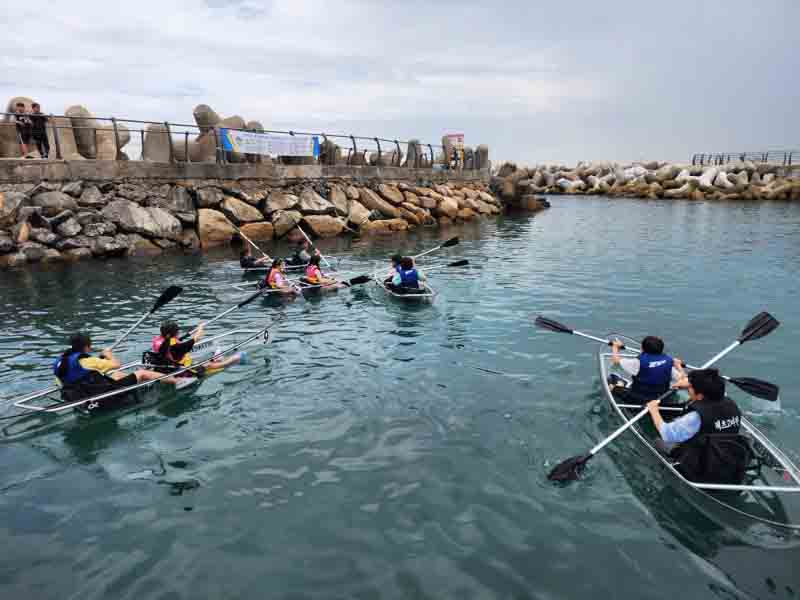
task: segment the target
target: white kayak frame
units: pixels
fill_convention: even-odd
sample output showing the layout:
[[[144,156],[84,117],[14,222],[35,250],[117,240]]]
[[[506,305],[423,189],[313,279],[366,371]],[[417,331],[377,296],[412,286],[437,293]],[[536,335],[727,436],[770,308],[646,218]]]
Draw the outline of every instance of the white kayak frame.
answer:
[[[800,492],[800,469],[759,430],[742,415],[741,420],[741,427],[770,454],[780,465],[783,472],[789,475],[794,482],[795,486],[784,486],[721,484],[695,482],[685,478],[666,457],[662,455],[644,435],[635,427],[628,428],[678,480],[707,497],[733,510],[741,511],[705,492],[714,491],[764,492],[792,494]],[[601,382],[606,398],[616,415],[625,423],[631,420],[623,409],[641,410],[643,406],[617,403],[608,384],[609,368],[611,353],[602,352],[598,354]],[[789,529],[800,529],[800,524],[794,525],[770,521],[744,513],[751,518]],[[659,406],[660,410],[665,412],[683,410],[679,407]],[[637,358],[637,354],[620,354],[624,358]]]
[[[382,288],[384,292],[394,298],[411,301],[432,301],[438,293],[425,281],[420,281],[419,283],[425,291],[424,293],[408,294],[399,294],[387,288],[382,278],[373,273],[373,280],[378,287]]]
[[[13,402],[13,406],[36,413],[60,413],[86,404],[129,393],[139,389],[151,386],[165,379],[186,373],[231,353],[263,336],[265,345],[270,342],[269,329],[275,324],[275,320],[265,327],[259,330],[249,329],[236,329],[211,337],[199,343],[193,348],[192,353],[208,348],[220,340],[237,334],[250,335],[245,340],[213,353],[210,357],[190,366],[166,374],[156,379],[142,382],[129,386],[73,402],[58,402],[43,406],[29,403],[33,400],[61,392],[61,386],[31,394]],[[117,372],[128,369],[149,366],[139,361],[120,366],[109,373]]]

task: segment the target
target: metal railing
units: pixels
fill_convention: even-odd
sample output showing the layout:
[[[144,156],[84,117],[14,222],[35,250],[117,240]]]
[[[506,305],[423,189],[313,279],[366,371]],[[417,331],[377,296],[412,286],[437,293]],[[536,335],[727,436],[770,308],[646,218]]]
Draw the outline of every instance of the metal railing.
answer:
[[[262,162],[262,155],[232,153],[224,149],[218,131],[222,127],[116,118],[112,117],[74,116],[41,114],[48,118],[46,128],[51,133],[56,159],[70,159],[65,154],[66,129],[74,135],[76,148],[94,146],[94,156],[81,156],[96,159],[99,146],[113,144],[113,157],[103,157],[108,160],[131,160],[124,148],[140,152],[137,160],[174,163],[213,162],[223,164],[234,162]],[[412,168],[432,167],[436,165],[449,169],[476,169],[477,156],[473,155],[469,160],[453,162],[444,158],[443,146],[414,140],[404,141],[388,138],[287,130],[224,128],[232,131],[253,132],[292,136],[317,136],[320,141],[320,155],[316,157],[279,156],[278,161],[287,164],[326,164],[401,166]],[[147,144],[151,136],[155,137],[166,136],[167,154],[152,147],[159,144]],[[0,122],[0,127],[16,127],[15,119],[17,113],[0,112],[6,119]],[[192,145],[199,141],[204,141],[213,147],[213,158],[208,151],[204,156],[202,150]],[[200,154],[200,160],[192,159],[193,149],[195,154]],[[413,156],[412,164],[408,164],[410,149]],[[67,123],[57,124],[57,120],[65,119]],[[125,135],[129,135],[129,140],[122,142]],[[336,155],[337,146],[342,156]],[[91,132],[86,139],[85,131]],[[83,121],[85,125],[75,124]]]
[[[706,165],[721,165],[733,162],[745,161],[749,161],[757,163],[778,165],[786,167],[790,167],[797,164],[800,157],[800,150],[774,150],[776,151],[754,152],[743,152],[696,154],[692,155],[692,164],[701,166]]]

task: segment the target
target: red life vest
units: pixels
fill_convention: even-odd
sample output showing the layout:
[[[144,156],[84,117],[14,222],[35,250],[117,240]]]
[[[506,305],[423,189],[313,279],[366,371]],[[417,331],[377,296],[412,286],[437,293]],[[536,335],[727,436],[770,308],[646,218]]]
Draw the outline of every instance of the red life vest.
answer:
[[[271,268],[267,276],[266,281],[267,287],[274,289],[278,287],[276,280],[277,276],[281,274],[278,268]]]
[[[305,270],[305,278],[311,283],[316,284],[320,282],[322,277],[322,274],[318,266],[314,265],[308,265]]]

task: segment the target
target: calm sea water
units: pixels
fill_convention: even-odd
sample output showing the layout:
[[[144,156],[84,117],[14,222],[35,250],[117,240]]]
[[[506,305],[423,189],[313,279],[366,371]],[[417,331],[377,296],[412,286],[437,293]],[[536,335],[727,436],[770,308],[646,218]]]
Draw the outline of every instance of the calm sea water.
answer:
[[[463,242],[439,256],[470,259],[471,267],[429,274],[439,295],[432,305],[408,306],[389,300],[371,285],[331,294],[320,300],[282,304],[255,302],[210,329],[213,333],[233,324],[250,325],[284,314],[271,345],[251,353],[251,362],[215,376],[189,394],[165,394],[157,406],[93,423],[67,418],[33,435],[0,439],[0,597],[5,598],[597,598],[800,598],[799,540],[732,530],[696,510],[624,439],[592,462],[585,479],[565,488],[545,481],[549,465],[589,447],[616,427],[600,397],[594,343],[533,329],[531,316],[542,313],[594,334],[662,335],[673,353],[698,364],[729,344],[752,315],[766,308],[783,322],[770,337],[739,348],[719,365],[730,375],[760,377],[782,385],[780,406],[736,396],[755,422],[795,460],[800,452],[800,381],[796,342],[800,329],[800,205],[634,201],[559,197],[548,212],[381,240],[335,241],[321,247],[330,254],[354,254],[346,264],[364,272],[392,251],[419,252],[454,234]],[[50,385],[49,364],[72,330],[88,329],[100,347],[137,319],[168,284],[180,283],[187,291],[123,343],[122,357],[133,360],[147,346],[160,318],[173,317],[188,326],[225,310],[234,295],[211,287],[239,280],[229,272],[230,249],[205,255],[99,262],[0,273],[0,388],[3,399]],[[3,403],[0,416],[13,414]]]

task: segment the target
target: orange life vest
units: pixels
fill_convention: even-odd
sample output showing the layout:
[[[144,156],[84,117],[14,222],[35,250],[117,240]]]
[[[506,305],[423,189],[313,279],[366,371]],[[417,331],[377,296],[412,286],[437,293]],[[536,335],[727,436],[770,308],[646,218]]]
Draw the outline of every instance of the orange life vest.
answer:
[[[308,282],[314,284],[319,284],[322,278],[322,274],[318,266],[314,265],[308,265],[305,270],[305,277]]]

